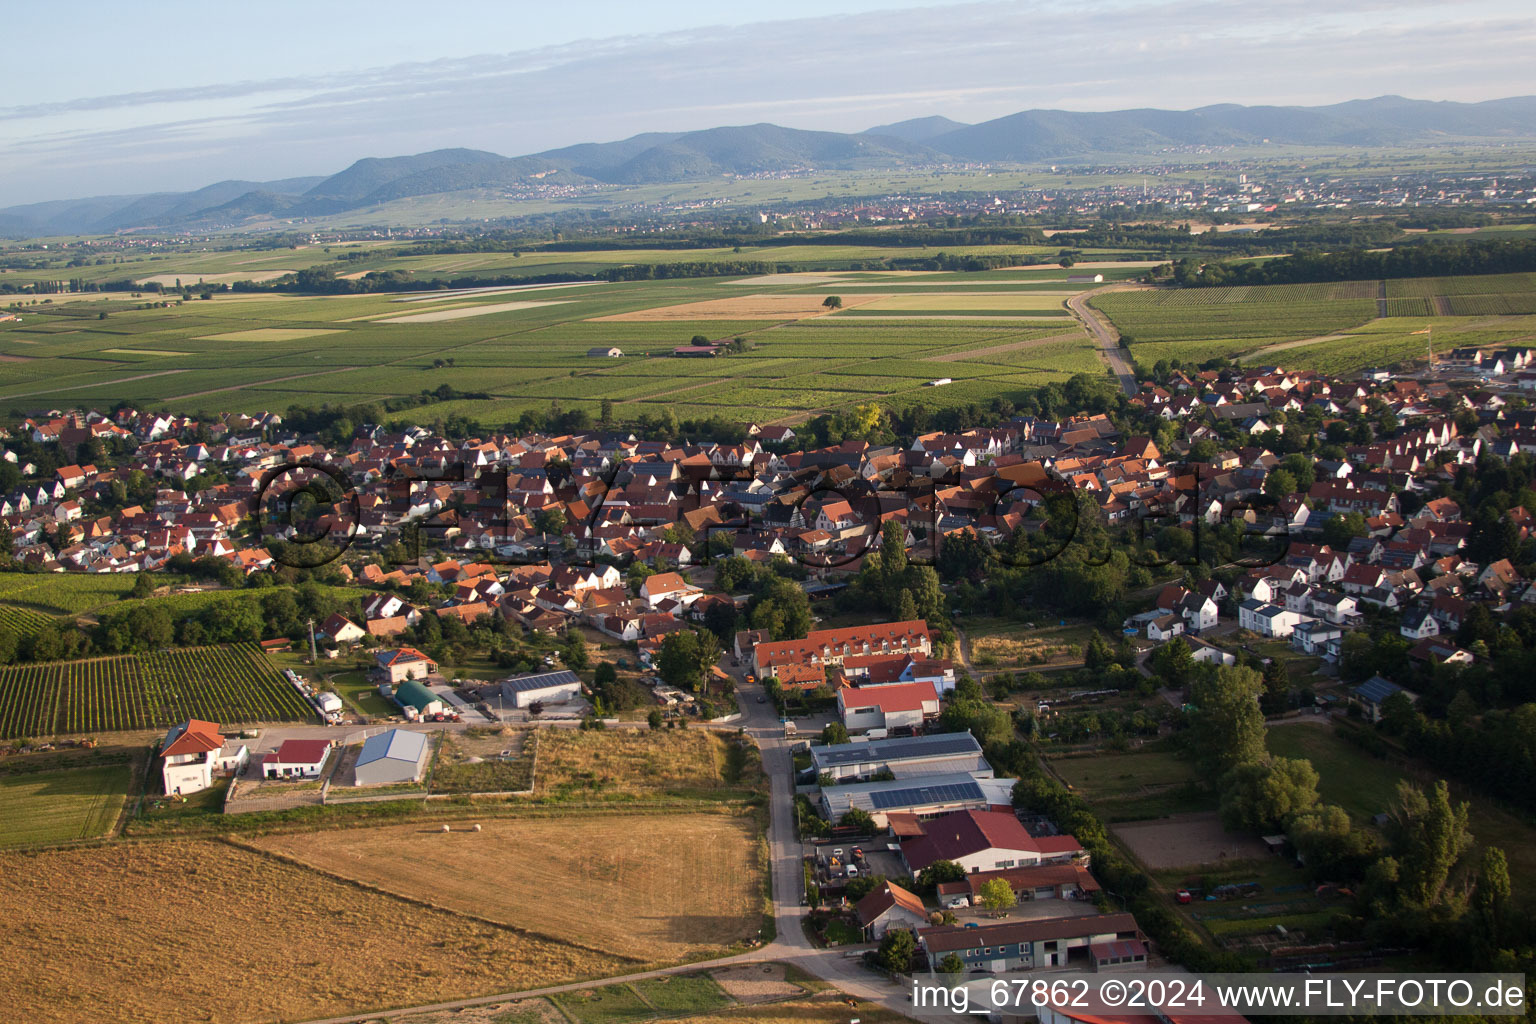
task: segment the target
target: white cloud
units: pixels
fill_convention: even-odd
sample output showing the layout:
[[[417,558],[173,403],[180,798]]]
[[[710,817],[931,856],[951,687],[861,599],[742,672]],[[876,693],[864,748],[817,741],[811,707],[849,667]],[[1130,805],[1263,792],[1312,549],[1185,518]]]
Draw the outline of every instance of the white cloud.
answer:
[[[654,130],[674,131],[764,120],[805,128],[857,130],[882,122],[935,113],[973,122],[1031,107],[1090,109],[1197,106],[1207,103],[1322,103],[1395,92],[1422,98],[1474,100],[1527,92],[1536,18],[1527,0],[1482,0],[1454,5],[1422,0],[1398,3],[1277,0],[1263,7],[1220,0],[1082,0],[1077,3],[977,3],[589,40],[506,54],[487,54],[349,71],[110,95],[0,108],[0,174],[6,203],[86,193],[195,187],[220,178],[265,178],[334,171],[360,156],[391,155],[453,145],[514,154]]]

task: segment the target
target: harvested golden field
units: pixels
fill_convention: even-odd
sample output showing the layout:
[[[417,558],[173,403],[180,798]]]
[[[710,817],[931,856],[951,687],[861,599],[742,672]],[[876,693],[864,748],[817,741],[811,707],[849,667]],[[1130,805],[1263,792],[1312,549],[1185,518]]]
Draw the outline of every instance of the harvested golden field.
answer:
[[[589,322],[723,321],[740,320],[777,320],[800,319],[822,315],[831,312],[822,305],[825,295],[754,294],[663,306],[593,318]],[[885,297],[880,295],[844,296],[844,307],[856,306]]]
[[[707,730],[593,730],[543,729],[538,733],[534,789],[537,796],[634,795],[669,789],[712,789],[722,786],[721,767],[722,741]]]
[[[479,833],[458,827],[446,835],[429,825],[417,824],[269,836],[253,841],[262,848],[369,885],[430,900],[434,904],[619,955],[642,955],[653,961],[673,960],[755,938],[761,922],[761,870],[753,820],[724,814],[682,813],[663,815],[574,815],[543,819],[488,819]]]
[[[4,1019],[40,1024],[102,1021],[177,1024],[189,1021],[237,1024],[296,1019],[466,996],[622,971],[631,965],[621,957],[587,951],[347,884],[267,856],[216,841],[179,841],[0,856],[0,872],[7,880],[7,922],[0,943],[0,990],[8,994]],[[416,873],[422,896],[430,887],[425,874]]]

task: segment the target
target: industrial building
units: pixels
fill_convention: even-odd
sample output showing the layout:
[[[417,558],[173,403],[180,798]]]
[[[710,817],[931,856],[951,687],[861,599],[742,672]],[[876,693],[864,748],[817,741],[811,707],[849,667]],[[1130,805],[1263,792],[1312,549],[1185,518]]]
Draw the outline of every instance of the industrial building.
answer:
[[[926,735],[811,747],[812,766],[818,777],[826,773],[839,781],[870,777],[888,770],[899,779],[925,775],[963,773],[990,778],[994,772],[982,754],[981,745],[969,732]]]
[[[363,744],[354,768],[354,784],[360,786],[406,783],[419,781],[425,770],[431,748],[426,734],[397,729],[392,729],[368,738]]]

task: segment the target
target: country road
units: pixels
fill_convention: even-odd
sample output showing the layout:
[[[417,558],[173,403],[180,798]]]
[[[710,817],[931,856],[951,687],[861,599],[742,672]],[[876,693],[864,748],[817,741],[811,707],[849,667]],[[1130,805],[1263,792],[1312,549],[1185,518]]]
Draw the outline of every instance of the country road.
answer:
[[[790,747],[771,703],[756,703],[763,692],[758,684],[737,683],[743,718],[739,725],[757,741],[770,787],[770,822],[768,832],[776,940],[750,952],[617,976],[504,992],[485,996],[312,1020],[304,1024],[353,1024],[441,1012],[541,996],[737,964],[759,962],[785,962],[831,984],[851,997],[875,1003],[915,1020],[953,1021],[953,1015],[941,1009],[916,1010],[908,1000],[909,990],[863,968],[859,958],[846,956],[846,948],[819,949],[810,942],[802,925],[807,908],[801,904],[803,881],[801,846],[795,818]]]
[[[1119,345],[1119,333],[1103,314],[1092,308],[1087,301],[1090,296],[1115,291],[1150,290],[1150,286],[1135,284],[1117,284],[1086,292],[1080,292],[1067,299],[1067,306],[1084,325],[1093,337],[1101,354],[1118,380],[1125,395],[1129,397],[1137,393],[1137,381],[1129,363]]]

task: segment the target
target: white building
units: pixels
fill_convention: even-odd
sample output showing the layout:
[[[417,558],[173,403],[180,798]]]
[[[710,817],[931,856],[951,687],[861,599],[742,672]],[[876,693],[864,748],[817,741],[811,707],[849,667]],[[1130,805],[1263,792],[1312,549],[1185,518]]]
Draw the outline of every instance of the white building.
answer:
[[[363,744],[354,769],[354,784],[358,786],[407,783],[419,781],[431,749],[426,734],[397,729],[393,729],[368,738]]]
[[[1242,602],[1239,607],[1239,627],[1269,637],[1288,638],[1299,623],[1308,617],[1279,605],[1251,599]]]
[[[176,725],[168,732],[161,749],[164,792],[169,795],[187,794],[210,788],[214,773],[233,772],[243,765],[248,757],[248,745],[237,741],[227,741],[219,732],[219,726],[215,723],[193,719]]]
[[[501,683],[503,700],[510,701],[515,708],[524,709],[536,702],[547,703],[567,703],[580,697],[580,679],[573,671],[561,670],[509,678]]]

